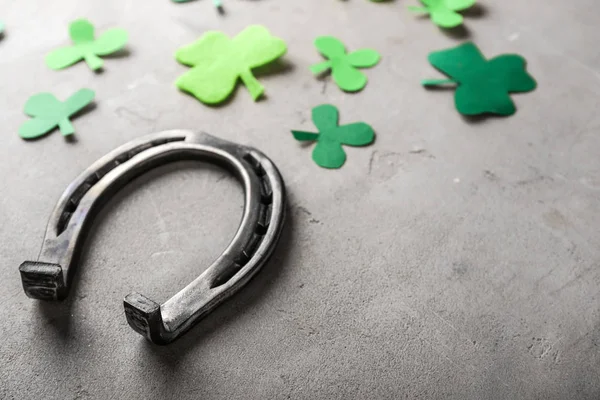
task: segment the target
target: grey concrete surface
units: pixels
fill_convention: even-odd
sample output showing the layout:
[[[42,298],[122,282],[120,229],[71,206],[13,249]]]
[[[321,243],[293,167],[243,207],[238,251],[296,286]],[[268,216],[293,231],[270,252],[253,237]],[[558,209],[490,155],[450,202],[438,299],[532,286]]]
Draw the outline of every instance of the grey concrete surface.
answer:
[[[166,0],[37,1],[2,1],[0,17],[8,26],[0,44],[0,178],[0,399],[600,399],[600,103],[600,8],[596,0],[529,0],[481,1],[480,13],[465,18],[468,31],[448,35],[404,10],[409,0],[376,5],[365,0],[255,1],[225,0],[226,15],[217,16],[208,0],[178,5]],[[237,227],[242,207],[241,188],[218,168],[190,162],[161,168],[141,178],[110,201],[94,224],[69,301],[59,304],[42,304],[25,297],[17,269],[22,260],[36,258],[49,214],[68,183],[95,160],[124,142],[151,132],[171,128],[198,128],[224,138],[259,147],[275,161],[285,178],[290,196],[288,225],[274,258],[248,286],[177,342],[167,347],[155,347],[128,328],[121,300],[134,290],[164,301],[198,275],[225,248]],[[174,61],[173,52],[212,28],[235,34],[251,23],[261,23],[288,42],[289,50],[277,72],[261,76],[268,97],[255,104],[242,86],[228,106],[212,109],[177,91],[172,82],[187,69]],[[426,62],[428,52],[459,44],[468,35],[489,56],[512,52],[524,55],[540,87],[533,93],[514,96],[519,109],[515,116],[467,121],[454,110],[451,92],[422,90],[420,79],[440,76]],[[310,159],[310,151],[291,139],[290,129],[311,129],[310,108],[325,102],[340,107],[342,122],[365,120],[377,130],[377,142],[369,148],[348,148],[348,163],[339,171],[320,170]],[[104,73],[94,74],[82,63],[58,73],[45,67],[43,60],[48,51],[67,42],[67,23],[77,17],[89,17],[100,29],[118,25],[130,31],[129,55],[107,59]],[[36,142],[23,142],[17,135],[27,97],[48,90],[63,98],[83,86],[97,90],[96,108],[74,120],[78,141],[69,144],[56,132]],[[320,34],[336,34],[352,48],[372,47],[384,54],[381,64],[367,72],[370,80],[366,90],[356,95],[343,94],[329,80],[314,79],[307,68],[320,59],[311,42]]]

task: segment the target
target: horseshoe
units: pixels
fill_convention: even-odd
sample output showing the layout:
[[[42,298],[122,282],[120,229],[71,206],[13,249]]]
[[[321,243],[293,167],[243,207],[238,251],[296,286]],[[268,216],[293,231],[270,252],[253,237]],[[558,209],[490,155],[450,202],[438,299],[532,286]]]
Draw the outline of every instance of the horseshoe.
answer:
[[[208,161],[222,166],[231,171],[244,186],[244,209],[240,225],[232,241],[219,258],[197,278],[163,304],[159,304],[145,296],[135,292],[125,296],[124,305],[127,321],[134,330],[156,344],[167,344],[180,336],[221,303],[243,287],[269,259],[279,239],[283,227],[285,214],[285,190],[283,181],[273,162],[258,150],[219,139],[208,134],[184,130],[173,130],[152,134],[132,141],[116,149],[95,162],[68,186],[51,215],[38,261],[24,261],[19,268],[25,293],[29,298],[54,301],[66,298],[87,229],[93,216],[110,197],[136,177],[155,167],[174,161],[195,159]]]

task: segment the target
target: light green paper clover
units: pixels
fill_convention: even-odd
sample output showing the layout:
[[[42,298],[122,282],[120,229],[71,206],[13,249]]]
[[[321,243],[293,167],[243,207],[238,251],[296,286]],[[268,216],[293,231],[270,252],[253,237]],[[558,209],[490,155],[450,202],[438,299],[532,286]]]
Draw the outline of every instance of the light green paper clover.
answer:
[[[102,68],[104,62],[99,56],[105,56],[118,51],[124,47],[128,38],[128,34],[124,29],[118,28],[113,28],[106,31],[96,39],[94,35],[95,28],[90,22],[84,19],[79,19],[71,23],[69,27],[69,33],[74,45],[57,49],[48,54],[46,58],[46,63],[49,68],[56,70],[62,69],[84,60],[93,71]]]
[[[380,59],[380,54],[374,50],[370,49],[362,49],[346,54],[345,45],[339,40],[330,36],[322,36],[315,39],[315,45],[319,51],[328,61],[313,65],[309,68],[313,74],[319,74],[331,69],[332,73],[333,79],[340,89],[349,92],[354,92],[362,90],[367,83],[367,76],[356,68],[367,68],[376,65]]]
[[[219,104],[228,98],[234,90],[239,77],[246,86],[255,101],[264,93],[264,88],[252,73],[252,69],[269,63],[284,55],[288,48],[283,40],[271,35],[265,27],[258,25],[248,27],[232,39],[222,32],[212,31],[206,33],[194,43],[179,48],[175,55],[178,62],[193,67],[177,79],[176,86],[182,90],[190,93],[205,104]]]
[[[453,28],[463,24],[463,16],[456,11],[462,11],[471,7],[476,3],[476,0],[420,0],[424,7],[409,6],[408,9],[414,12],[429,14],[433,22],[437,25],[444,28]]]
[[[32,118],[21,125],[19,129],[19,136],[25,139],[33,139],[47,134],[58,126],[63,136],[68,136],[74,134],[74,129],[69,119],[80,111],[93,101],[95,95],[94,91],[87,89],[81,89],[71,96],[64,102],[58,101],[52,93],[41,93],[31,96],[24,106],[24,112]]]

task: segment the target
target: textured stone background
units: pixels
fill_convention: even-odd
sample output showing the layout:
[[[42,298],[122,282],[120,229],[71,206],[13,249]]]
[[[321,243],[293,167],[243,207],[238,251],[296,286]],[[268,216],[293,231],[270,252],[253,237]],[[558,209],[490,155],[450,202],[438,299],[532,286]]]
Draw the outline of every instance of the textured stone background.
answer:
[[[600,134],[600,52],[598,47],[600,11],[597,0],[528,0],[481,1],[480,12],[466,18],[467,31],[449,35],[406,11],[409,0],[376,5],[364,0],[268,0],[258,1],[224,0],[228,13],[219,17],[208,0],[178,5],[167,0],[33,1],[1,1],[0,17],[8,26],[0,45],[0,120],[3,128],[0,149],[0,334],[0,398],[7,399],[596,399],[600,398]],[[122,298],[133,290],[164,301],[198,275],[227,246],[241,216],[242,198],[237,182],[215,167],[191,163],[163,167],[137,180],[109,203],[94,224],[70,299],[62,304],[41,304],[24,296],[17,268],[23,260],[36,258],[51,209],[70,181],[99,157],[123,143],[150,132],[174,128],[196,128],[261,149],[275,161],[285,178],[290,195],[290,218],[282,241],[272,261],[247,287],[179,341],[167,347],[154,347],[131,330],[125,321]],[[208,108],[176,90],[173,82],[186,68],[174,62],[174,50],[213,28],[235,34],[251,23],[261,23],[288,42],[289,51],[278,72],[262,76],[268,97],[255,105],[242,87],[226,107]],[[454,110],[451,91],[424,91],[418,81],[440,75],[426,63],[427,53],[459,44],[468,34],[488,56],[512,52],[524,55],[540,87],[533,93],[514,97],[520,111],[513,117],[466,121]],[[292,139],[289,129],[311,129],[310,109],[327,101],[340,107],[342,122],[368,121],[379,133],[374,146],[348,149],[348,162],[340,171],[326,171],[312,164],[310,152]],[[83,63],[58,73],[44,66],[45,53],[67,43],[67,22],[79,17],[89,17],[100,29],[117,26],[130,30],[129,56],[107,59],[104,73],[94,75]],[[50,90],[62,99],[83,86],[97,90],[97,108],[75,120],[78,141],[69,144],[56,132],[37,142],[23,142],[15,133],[25,118],[21,109],[29,95]],[[341,93],[332,82],[313,78],[307,68],[320,59],[311,42],[320,34],[339,35],[351,48],[372,47],[384,54],[381,64],[368,72],[368,88],[355,96]]]

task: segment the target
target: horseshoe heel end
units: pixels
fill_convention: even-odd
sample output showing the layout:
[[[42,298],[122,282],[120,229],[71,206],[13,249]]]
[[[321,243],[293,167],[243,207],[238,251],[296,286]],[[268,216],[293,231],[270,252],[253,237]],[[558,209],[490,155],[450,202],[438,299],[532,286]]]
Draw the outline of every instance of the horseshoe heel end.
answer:
[[[138,293],[131,293],[125,297],[124,302],[125,313],[128,324],[137,332],[145,337],[153,343],[163,345],[170,342],[167,333],[164,328],[160,305],[147,297]]]
[[[35,261],[25,261],[20,265],[19,269],[24,290],[27,296],[34,299],[53,301],[62,300],[67,296],[67,291],[64,284],[62,267],[58,264]]]

